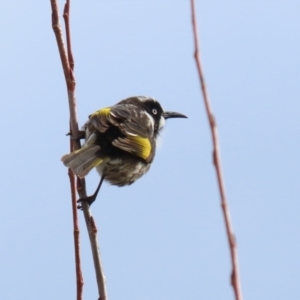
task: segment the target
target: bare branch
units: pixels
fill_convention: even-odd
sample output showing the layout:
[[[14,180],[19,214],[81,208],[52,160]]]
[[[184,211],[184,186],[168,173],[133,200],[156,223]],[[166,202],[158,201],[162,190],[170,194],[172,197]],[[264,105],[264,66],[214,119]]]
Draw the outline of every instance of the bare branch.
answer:
[[[70,117],[71,151],[81,148],[80,141],[76,138],[79,134],[78,123],[76,109],[75,88],[76,84],[73,71],[74,69],[74,61],[72,53],[71,44],[70,24],[69,20],[70,10],[70,0],[66,0],[64,11],[64,16],[66,32],[67,48],[67,52],[63,41],[63,37],[59,21],[57,0],[50,0],[52,11],[52,25],[58,46],[67,86],[68,94]],[[69,173],[71,188],[72,202],[74,231],[74,237],[77,284],[77,298],[78,300],[82,299],[82,289],[83,283],[80,262],[79,233],[77,209],[76,194],[76,182],[77,184],[77,191],[80,197],[84,199],[87,195],[86,193],[85,180],[81,179],[76,181],[73,173],[69,169]],[[99,297],[100,300],[107,300],[107,294],[104,275],[100,257],[99,247],[96,234],[97,232],[96,226],[89,207],[88,203],[82,203],[83,210],[87,228],[88,230],[97,280]]]
[[[70,181],[71,190],[72,204],[73,221],[74,237],[75,259],[76,276],[77,296],[77,300],[82,300],[83,280],[81,267],[80,250],[80,238],[79,240],[80,234],[79,226],[76,203],[76,184],[75,177],[72,171],[69,168],[68,173]],[[72,150],[72,142],[71,140],[70,144],[71,152]]]
[[[195,1],[191,0],[192,22],[193,31],[194,37],[195,49],[194,56],[200,81],[203,97],[208,118],[210,126],[213,143],[213,160],[216,171],[218,184],[221,200],[221,205],[223,213],[228,241],[230,250],[232,266],[231,284],[233,288],[235,295],[235,300],[242,300],[242,296],[239,273],[238,262],[237,247],[236,242],[231,223],[230,214],[226,198],[225,191],[224,183],[222,173],[219,145],[216,121],[211,108],[209,99],[207,91],[200,57],[199,42],[197,29],[197,25],[195,7]]]
[[[74,64],[74,60],[71,46],[71,42],[70,23],[69,19],[70,5],[70,0],[66,0],[66,4],[65,4],[63,16],[65,23],[65,27],[67,43],[68,58],[69,60],[70,68],[72,72],[71,76],[73,77],[72,79],[74,79],[74,76],[73,78]]]

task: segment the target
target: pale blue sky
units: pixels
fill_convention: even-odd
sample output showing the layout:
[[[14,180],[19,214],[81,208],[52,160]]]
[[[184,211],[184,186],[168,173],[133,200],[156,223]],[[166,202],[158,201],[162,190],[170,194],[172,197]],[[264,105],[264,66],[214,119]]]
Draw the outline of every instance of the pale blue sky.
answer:
[[[92,211],[97,223],[110,300],[171,300],[182,299],[229,300],[234,298],[230,283],[230,260],[212,158],[212,145],[194,61],[189,1],[90,1],[72,1],[71,17],[79,123],[84,123],[91,112],[133,95],[144,95],[156,97],[165,109],[181,112],[189,116],[188,120],[171,120],[167,122],[155,160],[149,173],[130,187],[118,188],[104,184]],[[245,300],[281,299],[300,299],[300,217],[300,149],[299,134],[300,104],[300,1],[287,1],[235,1],[196,1],[202,56],[208,90],[218,125],[227,194],[238,245],[242,288]],[[50,1],[0,1],[0,32],[1,46],[0,69],[0,123],[2,130],[2,141],[0,233],[0,283],[1,299],[9,300],[30,299],[75,299],[74,254],[69,183],[66,170],[59,158],[69,150],[67,94],[56,43],[51,26]],[[82,259],[84,280],[84,299],[98,298],[90,249],[83,218],[80,214]],[[88,193],[93,192],[99,179],[95,171],[87,177]]]

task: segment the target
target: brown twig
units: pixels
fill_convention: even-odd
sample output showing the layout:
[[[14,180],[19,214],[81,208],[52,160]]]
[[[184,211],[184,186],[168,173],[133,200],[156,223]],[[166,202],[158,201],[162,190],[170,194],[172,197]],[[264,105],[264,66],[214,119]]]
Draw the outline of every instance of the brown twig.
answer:
[[[66,0],[64,11],[64,16],[66,32],[67,48],[67,52],[64,44],[63,37],[59,21],[57,0],[50,0],[52,11],[52,25],[55,35],[60,55],[68,91],[69,109],[70,113],[71,151],[81,148],[80,142],[77,138],[79,133],[76,109],[75,90],[76,83],[74,77],[74,63],[71,46],[70,24],[69,20],[70,6],[70,0]],[[82,206],[89,235],[98,287],[99,299],[103,300],[107,300],[107,295],[104,275],[100,257],[99,247],[96,234],[97,232],[96,226],[87,203],[83,202]],[[77,286],[77,298],[78,300],[82,299],[82,289],[83,283],[80,263],[79,244],[79,232],[76,197],[76,181],[73,173],[69,171],[70,182],[71,186],[74,232],[74,237]],[[81,198],[85,198],[86,196],[85,180],[83,179],[77,181],[77,192]]]
[[[76,198],[76,184],[75,177],[72,171],[69,168],[68,173],[70,181],[71,190],[72,204],[73,221],[74,237],[75,259],[76,276],[77,296],[77,300],[81,300],[82,298],[83,284],[83,280],[81,267],[80,250],[80,238],[79,240],[80,234],[79,226],[76,203],[77,205]],[[72,140],[70,143],[71,147],[69,148],[73,149]]]
[[[65,27],[67,44],[68,58],[72,74],[69,75],[74,79],[73,75],[74,67],[74,60],[71,46],[71,42],[70,23],[69,19],[70,7],[70,0],[66,0],[66,4],[65,4],[63,16],[65,23]]]
[[[223,213],[229,245],[232,265],[231,284],[233,288],[236,300],[242,300],[242,295],[240,281],[238,264],[237,247],[236,242],[231,223],[230,215],[225,193],[225,189],[224,184],[222,173],[219,145],[216,121],[211,108],[205,83],[204,76],[201,63],[199,45],[195,7],[195,1],[191,0],[192,23],[194,38],[195,49],[194,56],[201,85],[202,92],[206,110],[210,126],[213,143],[213,160],[216,171],[218,184],[221,200],[221,205]]]

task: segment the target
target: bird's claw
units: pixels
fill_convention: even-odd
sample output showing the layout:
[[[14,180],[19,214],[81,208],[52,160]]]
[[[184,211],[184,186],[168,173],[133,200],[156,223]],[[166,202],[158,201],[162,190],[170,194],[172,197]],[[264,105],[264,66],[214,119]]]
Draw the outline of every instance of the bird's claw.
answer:
[[[78,130],[78,135],[77,137],[73,136],[71,131],[66,134],[66,135],[71,137],[72,140],[78,140],[85,139],[85,131],[80,130],[79,132]]]
[[[95,196],[94,195],[86,197],[85,198],[81,198],[76,202],[81,203],[76,207],[81,210],[83,209],[83,206],[80,204],[83,202],[87,203],[90,207],[91,205],[95,200]]]

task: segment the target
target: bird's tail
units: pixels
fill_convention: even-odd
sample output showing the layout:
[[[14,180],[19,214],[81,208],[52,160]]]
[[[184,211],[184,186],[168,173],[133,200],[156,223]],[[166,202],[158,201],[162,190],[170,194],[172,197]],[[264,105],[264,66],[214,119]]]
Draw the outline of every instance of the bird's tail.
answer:
[[[74,174],[81,178],[85,177],[91,170],[92,168],[97,166],[98,165],[103,161],[97,154],[97,153],[100,149],[100,147],[96,145],[90,144],[91,145],[86,145],[84,146],[80,149],[72,152],[72,153],[64,155],[61,159],[61,160],[64,164],[66,166],[72,170]]]

